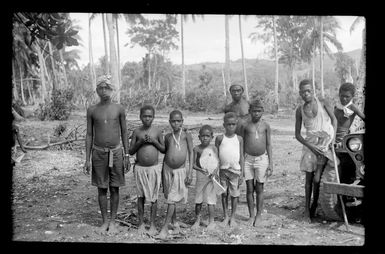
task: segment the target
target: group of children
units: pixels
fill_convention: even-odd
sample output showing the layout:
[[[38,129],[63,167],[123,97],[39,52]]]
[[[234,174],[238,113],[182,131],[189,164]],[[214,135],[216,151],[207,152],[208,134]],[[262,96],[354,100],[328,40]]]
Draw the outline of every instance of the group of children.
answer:
[[[273,171],[273,163],[270,125],[262,118],[264,107],[259,99],[249,103],[247,120],[240,121],[236,110],[231,111],[231,104],[223,119],[224,133],[215,137],[214,145],[211,143],[214,137],[212,127],[204,124],[199,131],[200,144],[194,147],[191,134],[183,128],[183,116],[181,111],[173,110],[169,115],[169,121],[172,131],[163,137],[162,131],[152,125],[155,115],[155,109],[150,105],[143,106],[140,111],[141,126],[134,130],[129,145],[127,138],[124,107],[111,102],[112,87],[109,77],[102,77],[97,84],[97,92],[101,102],[87,109],[87,125],[85,173],[89,174],[92,159],[92,184],[98,187],[98,198],[104,224],[98,229],[102,233],[117,233],[115,221],[119,198],[119,187],[125,185],[124,174],[130,170],[129,155],[135,155],[136,159],[133,168],[138,198],[138,232],[162,238],[168,236],[168,229],[170,225],[176,230],[180,229],[176,219],[176,203],[187,203],[188,187],[192,183],[194,169],[196,173],[196,187],[195,203],[196,221],[191,228],[198,229],[201,222],[201,211],[203,202],[208,205],[209,217],[208,230],[215,228],[214,209],[217,202],[217,194],[221,194],[223,213],[223,225],[236,226],[235,216],[242,182],[246,181],[246,195],[249,213],[249,222],[256,227],[262,218],[264,183]],[[310,83],[301,81],[300,94],[305,103],[296,111],[296,137],[307,149],[301,159],[301,169],[306,170],[306,215],[311,214],[308,204],[309,194],[309,183],[313,182],[313,174],[326,163],[328,156],[316,146],[311,138],[303,139],[300,133],[302,121],[307,131],[323,129],[333,138],[336,122],[333,112],[325,108],[328,115],[324,114],[319,100],[313,98]],[[159,192],[161,184],[167,206],[166,218],[158,235],[155,224]],[[147,232],[143,221],[145,202],[151,202],[150,215],[150,227]],[[107,201],[106,194],[109,187],[111,194],[111,220],[107,221]],[[242,86],[233,85],[229,92],[239,91]],[[231,202],[231,215],[228,214],[228,203],[229,195]],[[159,164],[159,153],[164,154],[163,162]],[[254,210],[254,193],[256,193],[256,214]],[[323,127],[333,122],[332,128]],[[316,203],[316,190],[314,190],[314,202]],[[233,101],[233,107],[237,107],[237,101]],[[223,190],[218,192],[218,184]],[[123,148],[119,145],[122,138]],[[356,114],[362,114],[354,108]],[[325,119],[330,116],[329,122]]]

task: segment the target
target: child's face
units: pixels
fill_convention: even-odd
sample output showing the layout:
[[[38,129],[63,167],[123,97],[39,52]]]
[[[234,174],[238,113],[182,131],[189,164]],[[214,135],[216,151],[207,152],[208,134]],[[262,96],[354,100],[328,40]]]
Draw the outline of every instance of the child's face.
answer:
[[[231,135],[236,132],[235,131],[237,126],[237,124],[238,120],[235,118],[230,118],[226,119],[223,125],[225,129],[227,134]]]
[[[235,100],[240,100],[242,96],[243,92],[243,91],[242,87],[237,85],[237,86],[232,87],[230,91],[231,95],[234,101]]]
[[[103,99],[107,99],[111,98],[112,92],[112,90],[107,84],[103,83],[99,85],[96,90],[99,97],[103,100]]]
[[[200,140],[202,145],[207,146],[209,145],[213,137],[213,135],[210,130],[204,129],[205,130],[201,131],[199,135],[198,134],[199,140]]]
[[[301,86],[299,92],[299,94],[304,101],[306,102],[310,102],[313,98],[313,92],[311,84],[308,84]]]
[[[169,122],[174,132],[175,131],[179,131],[182,126],[183,122],[183,117],[179,114],[174,114],[169,120]]]
[[[340,101],[342,105],[347,105],[353,98],[353,94],[349,91],[341,91],[339,95]]]
[[[250,108],[249,112],[251,116],[252,121],[255,122],[259,121],[262,116],[264,111],[263,107],[254,107]]]
[[[154,119],[154,114],[152,110],[151,109],[148,109],[144,110],[140,116],[140,118],[143,124],[143,126],[148,127],[150,127]]]

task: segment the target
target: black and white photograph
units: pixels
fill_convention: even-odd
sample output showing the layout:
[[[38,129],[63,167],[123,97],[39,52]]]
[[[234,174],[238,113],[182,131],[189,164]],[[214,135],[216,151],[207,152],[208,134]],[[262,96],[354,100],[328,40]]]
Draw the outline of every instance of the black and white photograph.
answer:
[[[76,12],[12,12],[11,79],[12,137],[11,152],[12,189],[11,194],[12,242],[92,243],[220,245],[345,246],[361,247],[365,245],[365,155],[366,23],[365,16],[343,15],[287,15],[215,14]]]

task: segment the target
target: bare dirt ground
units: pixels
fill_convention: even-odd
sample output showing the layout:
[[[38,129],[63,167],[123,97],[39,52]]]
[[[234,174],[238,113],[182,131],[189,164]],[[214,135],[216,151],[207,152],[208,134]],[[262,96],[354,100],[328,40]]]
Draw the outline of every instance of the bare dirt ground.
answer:
[[[217,203],[215,220],[219,225],[213,233],[206,230],[207,216],[207,206],[203,205],[203,222],[199,231],[194,233],[190,228],[195,219],[194,206],[194,184],[189,190],[189,199],[187,205],[177,205],[177,219],[182,222],[181,233],[171,234],[165,241],[148,236],[141,236],[136,233],[137,214],[135,189],[132,170],[126,175],[126,186],[120,189],[120,202],[118,217],[120,221],[121,232],[114,236],[103,236],[96,234],[94,230],[100,225],[101,221],[97,199],[97,190],[90,182],[90,177],[82,173],[85,155],[84,141],[76,142],[71,145],[57,146],[44,150],[29,150],[21,162],[13,168],[13,195],[12,199],[13,227],[13,241],[74,242],[144,243],[223,244],[294,245],[320,245],[363,246],[365,238],[363,225],[350,222],[351,231],[347,232],[342,221],[326,221],[318,209],[318,216],[312,224],[303,220],[304,200],[304,174],[299,171],[299,162],[302,146],[294,139],[294,115],[280,114],[278,116],[266,115],[265,119],[269,122],[273,130],[272,135],[274,162],[275,169],[273,174],[265,185],[265,199],[262,224],[257,227],[251,227],[246,224],[248,217],[245,183],[241,185],[241,194],[237,211],[238,227],[234,228],[223,227],[218,223],[223,220],[220,198]],[[41,145],[46,143],[49,135],[52,143],[54,128],[61,122],[57,121],[41,121],[32,118],[18,123],[24,142],[29,141],[29,145]],[[185,126],[196,126],[202,124],[209,124],[215,127],[215,136],[222,131],[222,115],[214,115],[195,114],[185,112]],[[159,230],[164,221],[166,208],[162,192],[158,201],[157,229]],[[77,112],[66,122],[68,130],[85,123],[84,113]],[[168,131],[168,114],[157,114],[153,124]],[[129,127],[140,125],[137,114],[128,114]],[[194,146],[198,144],[197,129],[193,129]],[[148,224],[149,212],[149,205],[145,204],[145,216]]]

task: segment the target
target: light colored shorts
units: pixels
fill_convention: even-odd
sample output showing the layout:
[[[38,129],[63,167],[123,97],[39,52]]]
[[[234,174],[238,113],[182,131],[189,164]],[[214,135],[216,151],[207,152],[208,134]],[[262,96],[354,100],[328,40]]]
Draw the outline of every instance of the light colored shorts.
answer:
[[[184,182],[186,178],[186,169],[184,166],[178,169],[173,169],[169,167],[166,163],[163,163],[163,189],[167,204],[172,204],[180,202],[187,203],[188,189]]]
[[[266,153],[259,156],[253,156],[246,153],[245,156],[245,169],[244,167],[245,173],[245,180],[249,180],[254,179],[258,182],[263,184],[266,180],[266,176],[265,176],[269,163],[268,156]]]
[[[138,197],[144,197],[146,202],[153,202],[157,201],[161,182],[162,166],[161,164],[146,167],[142,166],[136,164],[134,167],[134,171]]]
[[[217,200],[217,196],[215,191],[213,182],[212,181],[209,177],[198,171],[196,171],[196,190],[195,203],[198,204],[204,203],[212,205],[216,205]]]
[[[231,171],[230,171],[227,169],[221,169],[219,170],[220,184],[227,190],[229,187],[229,192],[231,197],[238,197],[240,196],[240,192],[239,183],[240,174],[236,174]]]

